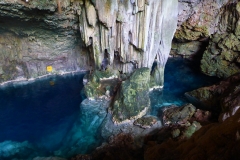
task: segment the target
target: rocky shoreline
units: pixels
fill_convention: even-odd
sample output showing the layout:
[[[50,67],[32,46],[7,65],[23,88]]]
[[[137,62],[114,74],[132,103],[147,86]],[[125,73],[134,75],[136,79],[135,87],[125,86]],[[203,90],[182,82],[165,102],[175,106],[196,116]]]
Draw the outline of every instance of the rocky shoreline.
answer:
[[[163,126],[155,128],[148,134],[143,134],[140,136],[136,136],[134,132],[125,132],[123,131],[111,136],[107,143],[97,148],[91,155],[78,155],[70,160],[120,159],[143,159],[147,160],[158,159],[174,159],[178,157],[180,159],[187,159],[191,158],[198,159],[203,159],[207,157],[211,159],[217,158],[220,159],[236,159],[240,158],[239,150],[240,138],[239,134],[240,128],[240,109],[239,86],[239,80],[240,74],[236,74],[231,77],[215,85],[198,89],[200,91],[204,89],[205,91],[200,93],[208,94],[207,90],[209,90],[213,93],[221,91],[221,93],[226,92],[230,94],[220,94],[224,96],[220,97],[217,95],[211,96],[207,96],[196,94],[191,95],[198,95],[199,100],[204,97],[211,102],[217,102],[220,100],[213,101],[212,98],[223,98],[231,99],[230,104],[229,101],[223,101],[229,103],[222,103],[222,106],[227,105],[228,109],[217,106],[219,121],[214,117],[211,116],[215,114],[213,112],[217,109],[207,108],[211,111],[205,111],[197,108],[191,104],[187,104],[181,107],[175,106],[169,106],[164,109],[162,118]],[[222,152],[224,145],[227,145],[227,152]],[[209,152],[205,151],[203,153],[204,148],[212,149]],[[234,92],[228,92],[230,88],[234,88]],[[193,93],[197,91],[186,93],[188,94]],[[231,97],[223,97],[227,95]]]

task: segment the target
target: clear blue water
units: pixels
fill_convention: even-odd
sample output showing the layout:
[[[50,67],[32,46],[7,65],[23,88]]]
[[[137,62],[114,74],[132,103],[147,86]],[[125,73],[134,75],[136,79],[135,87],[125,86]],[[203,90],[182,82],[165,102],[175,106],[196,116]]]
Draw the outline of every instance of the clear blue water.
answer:
[[[79,118],[79,106],[83,98],[81,91],[83,87],[82,80],[85,73],[72,75],[57,76],[46,78],[25,84],[13,84],[0,88],[0,139],[0,143],[9,140],[13,141],[13,144],[6,145],[12,147],[16,146],[15,142],[20,142],[27,141],[32,144],[34,149],[36,148],[47,154],[57,149],[62,145],[64,137],[73,126],[74,122]],[[1,152],[4,152],[0,145],[0,160],[1,158]]]
[[[175,105],[180,106],[189,102],[185,96],[184,97],[184,93],[204,86],[208,86],[213,84],[219,81],[219,78],[207,76],[200,72],[199,66],[196,66],[196,63],[191,61],[186,60],[181,58],[170,58],[166,64],[164,82],[164,87],[162,91],[157,91],[157,90],[150,93],[151,105],[151,114],[154,115],[158,115],[158,114],[162,107],[173,105]]]
[[[49,77],[26,84],[10,85],[0,88],[0,159],[10,159],[14,158],[21,159],[32,158],[38,156],[45,156],[56,155],[70,157],[77,153],[87,153],[96,147],[101,144],[97,127],[101,124],[96,124],[93,129],[89,127],[90,121],[100,117],[94,111],[90,111],[89,115],[87,110],[81,113],[79,106],[84,97],[81,91],[83,87],[82,81],[84,74],[80,74]],[[151,114],[157,116],[161,107],[173,104],[177,105],[181,105],[188,102],[183,93],[203,86],[210,85],[219,80],[204,75],[197,71],[191,63],[182,59],[169,59],[165,72],[165,83],[163,91],[153,91],[150,95],[152,109]],[[83,128],[90,128],[89,131]],[[68,150],[74,148],[70,151]]]

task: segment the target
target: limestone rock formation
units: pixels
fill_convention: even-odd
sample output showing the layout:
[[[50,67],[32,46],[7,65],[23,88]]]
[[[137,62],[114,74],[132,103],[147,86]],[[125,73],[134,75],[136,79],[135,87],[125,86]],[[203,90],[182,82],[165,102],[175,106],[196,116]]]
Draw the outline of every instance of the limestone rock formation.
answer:
[[[240,155],[239,151],[240,149],[239,132],[240,126],[239,128],[240,109],[235,114],[235,115],[229,118],[222,123],[214,123],[204,126],[197,131],[193,135],[189,140],[183,141],[177,141],[169,140],[162,143],[158,143],[159,141],[152,142],[153,140],[149,142],[144,153],[144,159],[148,160],[157,159],[207,159],[239,159]]]
[[[146,136],[144,140],[143,146],[139,145],[140,142],[136,140],[130,135],[122,134],[112,138],[109,144],[102,147],[95,151],[90,155],[84,156],[78,155],[72,160],[83,160],[87,158],[90,160],[107,159],[116,159],[117,154],[119,159],[128,159],[137,160],[142,159],[146,160],[161,159],[180,159],[184,160],[191,159],[221,159],[219,160],[228,159],[240,159],[240,152],[239,154],[240,147],[240,136],[239,132],[240,128],[239,123],[240,114],[240,110],[238,109],[233,116],[230,117],[221,123],[212,123],[199,128],[199,123],[193,122],[191,126],[193,127],[188,130],[193,130],[198,129],[190,138],[186,139],[181,139],[177,140],[170,137],[172,132],[172,128],[163,128],[152,135]],[[177,136],[178,131],[176,128],[174,131]]]
[[[112,72],[108,71],[100,71],[96,70],[91,74],[89,75],[88,82],[84,87],[84,90],[87,97],[91,99],[103,98],[108,98],[112,97],[116,90],[119,84],[118,74],[113,74]]]
[[[222,111],[226,112],[238,106],[240,106],[240,73],[238,73],[228,78],[216,85],[214,85],[207,87],[203,87],[190,92],[185,93],[189,99],[194,102],[194,101],[200,103],[209,109],[219,113]]]
[[[201,70],[208,75],[212,76],[216,76],[226,78],[240,71],[240,56],[239,52],[240,50],[239,46],[240,44],[238,36],[232,33],[226,34],[228,33],[224,34],[216,34],[212,37],[209,45],[203,55],[201,62]]]
[[[77,32],[78,26],[78,18],[76,15],[76,5],[70,5],[69,0],[61,0],[61,6],[64,11],[60,15],[56,10],[57,6],[56,1],[40,1],[32,0],[27,3],[21,0],[2,0],[0,3],[0,76],[0,82],[11,80],[35,78],[50,73],[61,73],[86,69],[89,69],[90,60],[82,46],[83,44],[80,40],[80,36]],[[48,73],[47,66],[52,66],[52,70]]]
[[[219,24],[221,24],[221,19],[224,15],[223,14],[222,9],[226,4],[230,3],[230,4],[235,2],[231,0],[180,0],[179,3],[178,27],[176,33],[174,37],[180,41],[189,41],[198,40],[202,38],[209,37],[210,35],[215,33],[221,30],[220,28],[221,28]],[[222,24],[225,25],[227,24]]]
[[[181,107],[173,106],[171,106],[164,111],[163,113],[164,117],[163,115],[163,121],[165,125],[168,125],[173,123],[174,124],[176,123],[179,124],[187,123],[185,122],[188,121],[194,114],[196,110],[196,107],[191,104],[187,104]]]
[[[205,48],[203,42],[195,41],[192,41],[184,43],[174,42],[172,43],[172,47],[171,49],[170,56],[175,57],[181,57],[189,59],[191,59],[191,60],[195,58],[200,53],[198,52],[202,52],[202,48]]]
[[[201,44],[195,47],[197,48],[191,51],[204,49],[204,43],[209,41],[209,45],[203,55],[200,52],[198,57],[202,57],[201,64],[201,70],[206,74],[212,76],[216,76],[225,78],[236,73],[240,71],[239,64],[239,52],[238,48],[239,34],[239,17],[240,13],[239,10],[240,2],[233,0],[225,0],[221,1],[217,0],[204,0],[202,1],[191,0],[187,1],[180,1],[179,5],[178,28],[175,35],[175,41],[178,43],[174,45],[172,53],[176,55],[184,55],[185,58],[189,53],[189,43],[196,43],[197,40]]]
[[[151,128],[158,120],[158,118],[154,116],[148,116],[150,115],[139,118],[136,120],[135,120],[133,124],[137,126],[141,126],[140,127],[145,129],[147,128]]]
[[[94,1],[86,0],[39,1],[35,0],[28,1],[16,0],[2,0],[0,8],[0,21],[1,25],[0,30],[1,34],[0,38],[1,50],[2,54],[0,70],[1,78],[1,82],[11,80],[22,78],[32,78],[48,74],[46,66],[52,66],[54,73],[73,71],[84,69],[105,69],[109,67],[116,69],[124,73],[131,73],[137,68],[146,67],[151,68],[156,58],[157,66],[154,73],[152,72],[158,86],[163,86],[164,67],[170,51],[172,38],[176,29],[177,21],[177,14],[178,0],[163,0],[159,1],[151,0],[109,0],[105,1],[101,0]],[[79,30],[80,34],[76,31]]]
[[[218,33],[214,34],[210,40],[210,43],[207,49],[204,53],[203,58],[201,62],[202,63],[201,67],[203,72],[207,74],[212,76],[213,75],[220,77],[224,77],[225,78],[236,73],[240,71],[240,66],[239,68],[240,63],[239,44],[239,40],[240,32],[239,34],[240,20],[239,16],[240,14],[240,4],[239,2],[237,3],[233,3],[226,6],[222,9],[219,26],[219,35]]]
[[[107,1],[100,0],[91,2],[87,0],[81,2],[81,11],[79,14],[79,25],[82,39],[88,47],[90,51],[92,60],[94,61],[94,69],[102,69],[102,62],[107,61],[110,66],[124,73],[131,73],[137,68],[146,67],[151,68],[156,57],[158,63],[156,71],[153,76],[155,77],[158,86],[163,86],[163,81],[164,67],[170,51],[171,43],[176,28],[177,8],[177,0],[173,0],[169,1],[165,0],[158,1],[150,0],[141,0],[131,1],[127,0],[121,1],[117,0]]]
[[[149,92],[150,73],[150,69],[146,68],[140,68],[135,71],[130,77],[130,78],[125,81],[123,81],[117,94],[114,101],[113,108],[113,120],[118,123],[118,122],[122,122],[127,120],[140,118],[141,117],[146,114],[150,105]]]

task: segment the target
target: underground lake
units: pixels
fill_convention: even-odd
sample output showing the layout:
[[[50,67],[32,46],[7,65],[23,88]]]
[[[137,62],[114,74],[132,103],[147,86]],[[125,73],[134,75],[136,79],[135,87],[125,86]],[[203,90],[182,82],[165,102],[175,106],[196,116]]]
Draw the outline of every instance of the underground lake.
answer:
[[[92,114],[88,119],[92,119],[91,123],[85,123],[85,116],[81,113],[80,104],[85,98],[83,90],[83,78],[86,73],[76,73],[59,76],[55,75],[29,82],[19,82],[1,86],[0,91],[0,141],[0,159],[32,159],[35,157],[58,156],[60,157],[69,158],[77,154],[84,154],[89,153],[104,142],[104,140],[99,132],[98,128],[101,124],[96,122],[96,115]],[[179,58],[170,58],[167,63],[165,71],[165,81],[163,91],[153,90],[150,95],[151,105],[151,110],[149,114],[157,116],[162,107],[168,106],[174,104],[179,106],[189,102],[184,95],[185,92],[193,90],[203,86],[211,85],[219,79],[203,75],[192,62]],[[77,145],[78,149],[69,149]],[[91,110],[91,106],[87,109]],[[90,126],[95,123],[92,128]]]

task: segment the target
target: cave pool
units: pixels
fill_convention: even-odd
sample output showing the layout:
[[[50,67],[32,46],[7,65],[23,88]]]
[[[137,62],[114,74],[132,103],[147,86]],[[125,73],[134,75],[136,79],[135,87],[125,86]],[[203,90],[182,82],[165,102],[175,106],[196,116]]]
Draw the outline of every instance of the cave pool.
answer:
[[[33,159],[34,157],[58,156],[68,158],[77,154],[89,153],[103,142],[96,129],[93,131],[87,132],[75,133],[77,139],[81,136],[81,140],[76,139],[76,143],[80,143],[80,148],[76,151],[77,153],[72,152],[65,155],[67,149],[71,148],[72,144],[66,144],[67,135],[74,139],[69,133],[74,128],[84,128],[84,123],[74,123],[80,119],[80,103],[85,97],[83,93],[83,76],[87,73],[76,73],[60,76],[51,76],[30,82],[12,83],[0,88],[0,160],[17,159]],[[161,107],[173,104],[180,105],[190,102],[185,98],[184,93],[200,87],[210,85],[218,81],[218,79],[203,75],[191,62],[178,58],[170,58],[167,63],[165,73],[165,83],[163,91],[154,91],[150,93],[151,105],[151,109],[150,114],[157,115]]]

